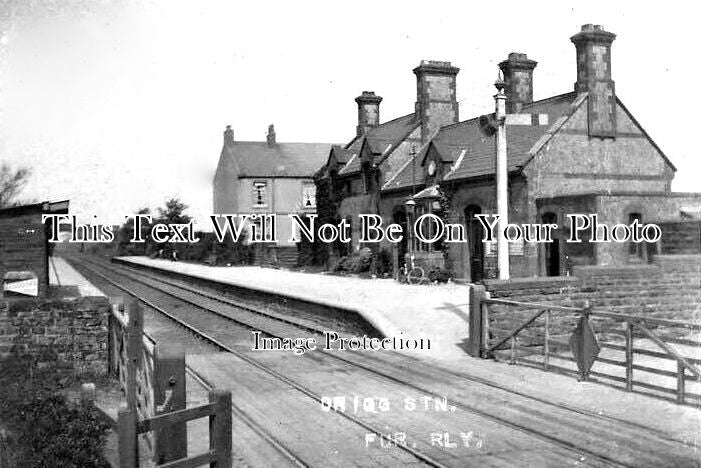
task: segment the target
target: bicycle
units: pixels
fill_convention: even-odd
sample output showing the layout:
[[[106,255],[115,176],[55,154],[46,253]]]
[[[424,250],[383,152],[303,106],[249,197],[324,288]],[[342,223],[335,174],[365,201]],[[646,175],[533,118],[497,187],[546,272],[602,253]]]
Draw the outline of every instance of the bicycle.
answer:
[[[413,254],[410,258],[411,262],[411,268],[409,269],[406,261],[400,270],[400,275],[399,282],[405,282],[409,284],[419,284],[428,283],[429,279],[425,275],[423,268],[416,266],[414,260]]]

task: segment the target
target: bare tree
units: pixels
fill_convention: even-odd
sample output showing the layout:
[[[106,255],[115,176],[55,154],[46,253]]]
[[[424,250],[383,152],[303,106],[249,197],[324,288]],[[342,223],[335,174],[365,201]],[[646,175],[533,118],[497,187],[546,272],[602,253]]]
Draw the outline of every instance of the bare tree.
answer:
[[[24,167],[16,168],[16,169],[5,163],[0,164],[0,208],[10,206],[17,202],[16,198],[27,182],[30,175],[30,170]]]

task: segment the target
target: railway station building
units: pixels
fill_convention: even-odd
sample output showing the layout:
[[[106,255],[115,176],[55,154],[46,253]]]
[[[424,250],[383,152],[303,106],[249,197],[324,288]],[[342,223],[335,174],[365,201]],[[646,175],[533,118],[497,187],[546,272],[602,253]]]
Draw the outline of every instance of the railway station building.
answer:
[[[586,24],[571,38],[576,56],[576,69],[571,70],[575,82],[573,91],[533,101],[535,62],[524,53],[512,53],[498,65],[503,75],[507,107],[506,128],[508,171],[509,222],[515,223],[557,223],[559,227],[551,243],[514,242],[509,244],[511,277],[562,276],[581,265],[615,266],[648,261],[657,252],[699,253],[699,216],[701,193],[677,193],[670,190],[676,167],[617,96],[612,73],[612,45],[617,36],[598,25]],[[356,220],[359,213],[378,213],[386,223],[399,223],[407,234],[399,244],[383,243],[376,248],[391,250],[396,265],[404,262],[408,253],[422,266],[449,268],[454,277],[475,281],[496,277],[496,249],[482,241],[484,231],[474,215],[496,213],[495,140],[489,129],[490,114],[460,121],[455,82],[460,70],[448,61],[422,61],[413,71],[418,87],[414,111],[381,124],[379,108],[382,98],[369,90],[357,97],[358,123],[355,134],[345,146],[333,146],[316,180],[327,195],[323,203],[336,219]],[[659,244],[607,243],[568,243],[569,229],[567,214],[596,214],[601,224],[659,223],[664,234]],[[419,243],[409,230],[413,220],[425,213],[434,213],[447,222],[464,225],[468,242],[454,243]],[[359,248],[357,225],[352,225],[354,250]]]

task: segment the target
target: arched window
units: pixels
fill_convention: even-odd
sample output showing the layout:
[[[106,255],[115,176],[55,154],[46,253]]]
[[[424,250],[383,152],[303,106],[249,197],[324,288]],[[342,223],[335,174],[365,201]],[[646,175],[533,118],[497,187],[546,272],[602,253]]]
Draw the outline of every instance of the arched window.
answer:
[[[641,243],[637,243],[630,241],[628,249],[629,259],[635,261],[644,260],[644,251],[645,244]],[[638,224],[642,224],[643,218],[641,212],[630,212],[628,215],[628,225],[630,225],[637,220]]]
[[[546,276],[560,276],[560,247],[558,238],[554,237],[550,243],[544,243],[544,254],[545,272]],[[557,224],[557,214],[553,212],[547,212],[542,215],[542,224]]]

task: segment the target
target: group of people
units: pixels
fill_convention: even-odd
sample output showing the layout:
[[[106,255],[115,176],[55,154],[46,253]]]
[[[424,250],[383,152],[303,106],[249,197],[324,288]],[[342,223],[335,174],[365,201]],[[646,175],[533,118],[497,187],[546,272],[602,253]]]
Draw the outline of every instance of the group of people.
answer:
[[[164,259],[168,258],[173,261],[177,261],[178,259],[176,250],[172,250],[169,255],[165,253],[165,249],[161,248],[162,249],[159,249],[157,258],[161,258]]]

